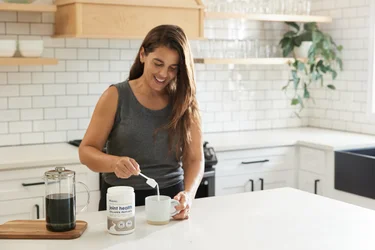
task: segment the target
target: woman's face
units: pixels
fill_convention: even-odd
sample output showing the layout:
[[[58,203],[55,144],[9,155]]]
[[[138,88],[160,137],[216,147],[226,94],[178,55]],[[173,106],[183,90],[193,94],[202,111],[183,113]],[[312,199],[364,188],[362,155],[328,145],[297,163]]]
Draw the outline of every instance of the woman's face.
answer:
[[[159,92],[163,91],[168,84],[175,79],[178,71],[179,57],[178,52],[174,50],[170,49],[166,47],[157,48],[146,56],[142,47],[140,55],[140,59],[144,64],[144,70],[143,74],[147,83],[148,83],[150,88],[154,90]]]

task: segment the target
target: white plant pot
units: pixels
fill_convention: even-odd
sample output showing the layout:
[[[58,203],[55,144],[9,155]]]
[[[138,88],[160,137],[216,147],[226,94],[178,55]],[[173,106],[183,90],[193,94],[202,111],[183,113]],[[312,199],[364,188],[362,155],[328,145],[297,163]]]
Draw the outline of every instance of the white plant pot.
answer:
[[[296,58],[307,58],[308,56],[308,52],[310,48],[313,43],[312,41],[303,41],[299,47],[294,47],[294,49],[293,51]]]

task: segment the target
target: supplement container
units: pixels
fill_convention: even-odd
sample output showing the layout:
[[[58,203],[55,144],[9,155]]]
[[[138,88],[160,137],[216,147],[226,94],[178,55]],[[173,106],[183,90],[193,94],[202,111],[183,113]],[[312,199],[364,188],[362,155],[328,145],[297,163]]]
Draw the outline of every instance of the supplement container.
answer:
[[[135,231],[135,198],[134,189],[131,187],[125,186],[109,187],[107,193],[107,228],[109,233],[118,235],[129,234]]]

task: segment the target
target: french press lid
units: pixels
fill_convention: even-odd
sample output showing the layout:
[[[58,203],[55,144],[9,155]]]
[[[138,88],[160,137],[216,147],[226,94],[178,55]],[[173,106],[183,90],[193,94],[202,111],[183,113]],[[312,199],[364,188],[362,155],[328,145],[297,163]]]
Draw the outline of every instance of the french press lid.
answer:
[[[75,172],[67,169],[64,168],[66,167],[55,167],[55,169],[54,170],[50,170],[46,172],[45,171],[45,176],[50,179],[58,179],[70,177],[74,176]]]

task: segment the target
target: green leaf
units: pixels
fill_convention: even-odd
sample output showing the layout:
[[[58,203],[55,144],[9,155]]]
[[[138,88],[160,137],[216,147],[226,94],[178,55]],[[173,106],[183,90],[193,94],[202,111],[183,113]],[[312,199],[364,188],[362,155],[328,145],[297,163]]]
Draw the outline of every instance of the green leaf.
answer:
[[[328,88],[334,90],[336,89],[334,85],[328,84],[330,85],[327,85]]]
[[[313,43],[317,44],[318,43],[323,39],[323,34],[319,31],[313,31],[312,34],[312,39]]]
[[[288,44],[292,43],[292,39],[289,37],[284,37],[284,38],[280,40],[279,45],[283,48],[287,46]]]
[[[336,71],[331,69],[332,77],[333,80],[335,80],[337,76],[337,72]]]
[[[309,23],[305,23],[304,25],[304,29],[308,31],[313,31],[318,30],[318,28],[316,22],[311,22]]]
[[[310,99],[310,94],[307,88],[307,86],[308,85],[304,84],[304,98],[308,99],[309,97]]]
[[[343,46],[342,45],[338,45],[340,46],[337,46],[337,50],[341,52],[343,50]]]
[[[336,61],[339,65],[340,70],[342,71],[343,69],[343,63],[341,59],[342,58],[336,58]]]
[[[287,57],[291,52],[293,49],[293,45],[292,43],[288,43],[283,50],[283,57]]]
[[[300,28],[298,24],[295,22],[285,22],[287,25],[295,29],[297,33],[298,31],[299,33]]]
[[[285,37],[289,37],[290,38],[296,35],[297,33],[293,31],[289,31],[285,33],[284,36]]]
[[[298,70],[302,71],[305,70],[305,66],[303,62],[299,61],[298,62]]]
[[[299,100],[295,98],[293,98],[291,102],[291,105],[297,105],[299,102]]]
[[[300,95],[298,95],[298,99],[300,106],[301,104],[301,109],[305,108],[304,107],[303,101]]]

